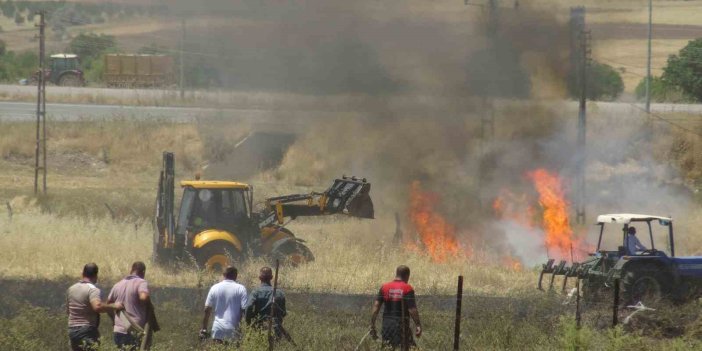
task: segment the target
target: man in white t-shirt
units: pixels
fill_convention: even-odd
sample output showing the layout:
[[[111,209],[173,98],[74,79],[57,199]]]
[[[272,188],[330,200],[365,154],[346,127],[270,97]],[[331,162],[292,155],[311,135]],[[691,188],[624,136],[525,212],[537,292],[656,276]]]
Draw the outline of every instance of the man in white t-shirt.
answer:
[[[239,324],[242,318],[243,312],[247,303],[247,291],[245,287],[235,281],[237,277],[237,268],[229,266],[223,271],[223,280],[211,287],[206,299],[202,328],[200,332],[201,336],[206,335],[210,317],[214,309],[214,319],[211,332],[213,340],[217,342],[227,342],[239,340]]]

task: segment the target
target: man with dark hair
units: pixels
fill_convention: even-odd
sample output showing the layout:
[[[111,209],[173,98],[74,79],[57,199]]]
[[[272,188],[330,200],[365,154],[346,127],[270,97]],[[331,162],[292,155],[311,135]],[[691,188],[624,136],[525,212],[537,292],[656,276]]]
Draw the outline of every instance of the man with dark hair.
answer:
[[[405,345],[410,346],[415,345],[410,326],[409,316],[411,316],[415,324],[415,329],[414,333],[417,338],[421,336],[422,330],[415,299],[415,293],[413,287],[408,282],[410,275],[410,269],[406,266],[402,265],[397,267],[396,272],[396,276],[394,280],[383,285],[380,290],[374,303],[371,320],[370,332],[372,337],[377,338],[376,321],[381,305],[385,304],[383,313],[382,328],[381,332],[383,344],[392,348]]]
[[[203,337],[207,335],[207,328],[212,311],[214,310],[214,319],[211,332],[212,339],[218,342],[223,342],[238,341],[240,336],[239,331],[239,324],[243,314],[243,310],[247,304],[247,292],[244,286],[236,282],[237,274],[237,268],[230,266],[224,269],[222,281],[212,286],[208,293],[205,304],[204,316],[199,336]]]
[[[283,292],[280,288],[276,288],[275,299],[273,299],[273,288],[271,284],[273,277],[273,273],[271,268],[266,266],[260,269],[259,278],[261,285],[253,290],[250,295],[246,307],[246,323],[256,328],[261,329],[267,327],[271,314],[272,307],[275,306],[273,318],[272,322],[274,334],[276,339],[280,339],[281,336],[287,335],[282,326],[282,319],[287,315],[285,296]]]
[[[149,320],[149,309],[151,305],[150,294],[145,276],[146,267],[143,262],[137,261],[132,264],[130,274],[116,284],[112,289],[108,297],[108,302],[116,301],[121,303],[125,306],[125,310],[118,314],[114,320],[114,341],[118,348],[125,350],[136,350],[141,341],[132,324],[132,322],[142,329]]]
[[[100,289],[95,286],[98,278],[98,266],[94,263],[89,263],[84,266],[81,281],[71,286],[67,291],[66,307],[68,316],[68,332],[72,350],[89,350],[94,348],[99,342],[99,313],[119,311],[123,309],[123,305],[119,303],[111,304],[103,304],[101,300],[101,294]]]

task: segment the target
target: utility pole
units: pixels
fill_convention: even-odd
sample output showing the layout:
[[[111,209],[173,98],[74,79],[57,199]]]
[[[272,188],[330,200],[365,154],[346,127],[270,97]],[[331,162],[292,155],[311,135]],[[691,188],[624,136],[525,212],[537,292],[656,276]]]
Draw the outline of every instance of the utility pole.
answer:
[[[587,157],[586,146],[586,128],[587,112],[586,108],[587,98],[587,86],[588,68],[591,59],[590,38],[590,31],[580,31],[580,43],[578,73],[578,81],[580,88],[577,140],[577,149],[576,153],[577,157],[576,192],[577,192],[576,201],[576,223],[581,224],[585,224],[586,192],[586,182],[585,178]]]
[[[43,178],[42,185],[42,193],[45,195],[47,191],[46,176],[47,176],[46,159],[46,99],[45,58],[45,13],[43,10],[38,12],[39,16],[39,48],[39,69],[37,87],[38,85],[37,96],[36,119],[36,131],[35,162],[34,195],[38,194],[39,182],[39,172],[42,171]]]
[[[647,63],[646,88],[646,102],[645,109],[646,113],[650,114],[650,103],[651,95],[650,97],[651,79],[651,67],[652,45],[652,0],[649,0],[649,8],[648,31],[648,36],[647,59]]]
[[[181,29],[180,48],[179,52],[180,58],[180,77],[179,81],[180,95],[180,99],[184,101],[185,95],[185,85],[184,62],[184,55],[185,43],[186,29],[185,14],[181,19]]]
[[[570,69],[573,77],[570,83],[574,91],[579,91],[579,109],[578,118],[577,141],[575,156],[576,163],[575,182],[575,199],[576,223],[581,224],[585,222],[585,206],[586,202],[585,197],[586,143],[586,132],[587,68],[590,53],[589,44],[589,32],[585,32],[585,7],[572,7],[570,10]]]

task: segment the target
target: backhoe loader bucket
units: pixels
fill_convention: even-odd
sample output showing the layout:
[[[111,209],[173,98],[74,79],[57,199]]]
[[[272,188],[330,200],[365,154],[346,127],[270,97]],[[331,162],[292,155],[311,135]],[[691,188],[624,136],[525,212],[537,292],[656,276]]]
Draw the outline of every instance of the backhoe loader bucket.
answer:
[[[354,217],[374,219],[374,209],[372,201],[369,194],[371,184],[367,182],[365,178],[361,179],[354,177],[347,177],[345,176],[340,179],[336,179],[331,187],[325,192],[326,200],[324,211],[330,213],[344,213]]]

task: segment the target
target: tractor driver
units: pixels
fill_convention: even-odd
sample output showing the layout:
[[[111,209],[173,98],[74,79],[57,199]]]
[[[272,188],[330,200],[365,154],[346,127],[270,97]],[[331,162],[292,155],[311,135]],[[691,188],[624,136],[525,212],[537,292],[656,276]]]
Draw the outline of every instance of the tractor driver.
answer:
[[[196,226],[201,227],[209,227],[214,225],[216,221],[216,206],[215,202],[213,198],[213,192],[208,189],[203,189],[198,192],[199,203],[196,202],[194,214],[192,223]]]
[[[646,251],[647,249],[639,240],[636,236],[636,228],[632,226],[627,228],[626,246],[626,250],[628,255],[635,255],[641,251]]]

